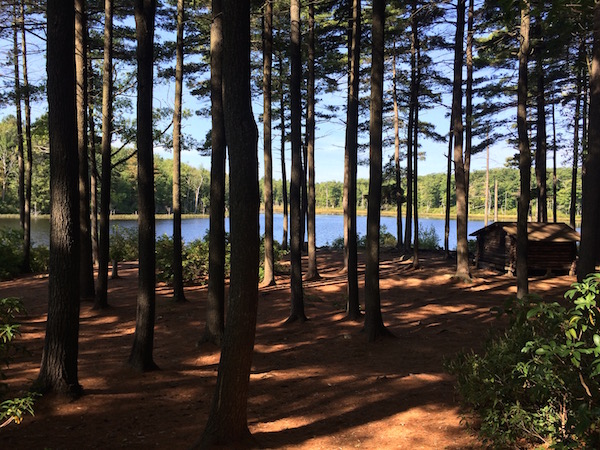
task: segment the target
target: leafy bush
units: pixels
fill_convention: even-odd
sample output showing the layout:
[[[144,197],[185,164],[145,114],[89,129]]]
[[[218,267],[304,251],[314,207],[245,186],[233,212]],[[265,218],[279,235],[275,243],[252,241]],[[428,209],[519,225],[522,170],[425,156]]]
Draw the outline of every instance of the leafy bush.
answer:
[[[418,237],[419,241],[419,248],[427,250],[437,250],[441,248],[439,245],[440,239],[433,225],[426,227],[419,225]]]
[[[331,244],[328,243],[328,247],[335,250],[343,250],[344,248],[344,238],[342,237],[338,237],[333,240]]]
[[[462,354],[446,365],[449,371],[457,376],[457,387],[463,399],[481,418],[480,434],[484,440],[496,446],[514,446],[517,441],[552,443],[554,448],[600,448],[600,334],[598,322],[600,315],[596,299],[599,291],[600,273],[587,278],[581,283],[575,283],[564,296],[573,303],[567,308],[555,302],[547,303],[535,296],[508,300],[503,312],[511,316],[511,325],[507,332],[487,343],[481,355],[473,353]]]
[[[17,275],[21,270],[23,259],[22,249],[23,245],[23,239],[21,230],[15,229],[0,229],[0,279],[10,279]]]
[[[137,228],[121,227],[118,225],[113,225],[109,241],[109,254],[111,261],[116,262],[138,260],[138,232]]]
[[[9,364],[12,358],[13,353],[17,347],[13,343],[14,339],[20,334],[19,330],[20,326],[16,321],[16,316],[25,313],[25,309],[21,300],[17,298],[0,298],[0,367]],[[23,398],[5,399],[0,403],[0,428],[5,426],[14,421],[19,424],[26,413],[34,414],[33,408],[35,397],[38,395],[34,393],[27,393]],[[6,395],[7,387],[5,384],[0,384],[2,390],[0,400]],[[0,369],[0,377],[4,378],[4,375]]]
[[[49,271],[49,257],[50,255],[49,248],[43,245],[39,245],[31,247],[30,260],[30,265],[32,272],[36,273],[45,272]]]
[[[209,234],[207,233],[203,239],[199,239],[186,243],[182,246],[182,257],[183,281],[187,284],[200,282],[206,280],[208,275],[209,255]],[[156,256],[157,280],[171,284],[173,281],[173,238],[165,234],[156,240]],[[230,269],[230,252],[229,237],[226,233],[226,250],[225,273],[228,274]]]
[[[380,246],[384,248],[393,248],[397,246],[397,241],[395,237],[389,232],[387,231],[387,227],[383,224],[380,229],[379,242],[380,240]]]

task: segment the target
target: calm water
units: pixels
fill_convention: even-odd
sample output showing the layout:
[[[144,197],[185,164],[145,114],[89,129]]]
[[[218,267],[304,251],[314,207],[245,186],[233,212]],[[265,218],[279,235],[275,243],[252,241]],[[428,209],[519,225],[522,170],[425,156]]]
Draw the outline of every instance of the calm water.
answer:
[[[317,246],[322,246],[332,243],[335,239],[343,236],[343,215],[316,215],[316,232]],[[205,236],[209,227],[209,218],[183,218],[182,223],[182,231],[183,239],[188,242]],[[39,219],[32,218],[32,240],[34,244],[48,245],[49,239],[49,219]],[[420,226],[426,228],[433,226],[440,240],[439,245],[443,246],[444,228],[444,219],[420,219]],[[156,232],[157,236],[165,234],[172,236],[172,221],[168,219],[158,219],[156,223]],[[283,214],[274,214],[274,221],[275,239],[281,241],[283,233]],[[395,221],[395,217],[381,217],[381,225],[386,227],[388,232],[396,236],[397,232]],[[451,220],[450,226],[449,245],[451,250],[456,247],[456,220]],[[121,227],[133,228],[137,226],[137,220],[111,220],[111,227],[117,224]],[[0,228],[18,228],[19,224],[18,219],[0,219]],[[357,216],[357,228],[359,235],[366,235],[366,216]],[[468,225],[468,234],[484,226],[483,221],[470,221]],[[260,220],[261,234],[264,233],[264,215],[260,214]],[[226,218],[225,228],[229,232],[229,222]]]

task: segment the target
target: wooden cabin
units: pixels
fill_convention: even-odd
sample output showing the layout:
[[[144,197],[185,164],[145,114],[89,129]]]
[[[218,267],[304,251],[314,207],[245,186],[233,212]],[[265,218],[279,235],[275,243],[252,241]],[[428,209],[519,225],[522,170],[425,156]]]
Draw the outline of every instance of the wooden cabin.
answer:
[[[565,223],[552,223],[528,222],[528,243],[527,258],[529,271],[542,272],[568,273],[574,271],[574,265],[577,255],[577,243],[580,239],[580,234]],[[487,267],[516,274],[516,249],[517,227],[516,222],[496,222],[470,234],[477,237],[477,248],[476,261],[477,267]]]

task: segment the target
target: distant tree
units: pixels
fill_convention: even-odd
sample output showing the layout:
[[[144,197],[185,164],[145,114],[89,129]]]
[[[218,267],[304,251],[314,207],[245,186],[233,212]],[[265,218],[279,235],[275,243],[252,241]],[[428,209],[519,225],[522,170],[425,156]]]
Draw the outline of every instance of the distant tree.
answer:
[[[211,159],[210,207],[209,216],[210,225],[209,254],[209,274],[205,331],[202,338],[202,342],[209,342],[220,345],[222,340],[224,329],[225,275],[226,246],[225,241],[225,176],[226,154],[226,137],[223,98],[222,93],[223,71],[223,21],[222,0],[212,0],[212,7],[213,22],[211,28],[211,118],[212,122],[211,137],[212,150]]]
[[[250,71],[250,1],[223,0],[223,97],[226,137],[229,150],[230,172],[231,273],[227,320],[216,386],[206,428],[195,448],[247,448],[254,444],[247,423],[247,403],[255,333],[258,301],[259,234],[258,216],[259,203],[258,180],[258,160],[257,156],[258,134],[251,106]]]
[[[263,22],[263,102],[264,106],[263,110],[264,160],[264,197],[265,219],[264,252],[264,269],[263,284],[267,286],[275,284],[274,270],[273,225],[273,190],[272,149],[272,69],[273,39],[273,5],[272,0],[266,0],[264,5]]]
[[[537,188],[537,222],[548,222],[547,197],[547,185],[546,181],[547,175],[547,144],[546,121],[546,80],[544,63],[546,50],[545,40],[542,25],[544,12],[543,11],[543,2],[539,1],[537,6],[535,17],[535,24],[532,31],[535,38],[535,52],[536,67],[535,71],[536,83],[537,130],[536,137],[535,162],[535,172]]]
[[[593,43],[592,62],[590,76],[590,98],[589,129],[588,136],[589,140],[588,151],[583,170],[583,201],[580,254],[577,271],[578,279],[581,280],[594,271],[596,266],[600,260],[600,3],[595,3],[593,14],[594,19],[593,34]]]
[[[74,26],[75,16],[74,5],[67,6],[61,0],[47,0],[47,62],[48,124],[50,143],[50,180],[51,214],[48,314],[46,325],[46,332],[39,376],[36,381],[37,387],[43,391],[53,391],[76,397],[83,392],[79,383],[77,366],[79,322],[79,220],[77,130],[75,107],[75,77]]]
[[[385,0],[373,0],[372,35],[372,57],[371,80],[370,115],[369,135],[370,139],[370,170],[368,206],[365,281],[365,318],[364,327],[368,341],[374,341],[390,334],[383,322],[381,311],[379,281],[379,258],[380,250],[379,237],[382,175],[382,117],[383,95],[384,43]]]
[[[290,229],[291,293],[291,311],[287,322],[292,322],[298,320],[302,321],[306,320],[304,305],[302,281],[301,252],[302,221],[301,188],[303,173],[302,169],[301,116],[301,77],[302,73],[300,41],[301,37],[300,22],[300,0],[290,0],[290,20],[291,24],[290,37],[290,51],[291,67],[290,88],[291,110],[291,132],[292,156],[290,194]]]
[[[22,123],[22,102],[19,60],[19,48],[18,44],[19,24],[20,15],[18,2],[13,2],[13,52],[14,74],[14,93],[16,112],[17,140],[18,150],[18,187],[19,209],[20,227],[24,230],[25,198],[25,189],[24,191],[25,182],[24,178],[25,170],[24,163],[25,165],[24,145]]]
[[[454,152],[456,193],[457,225],[457,264],[456,277],[460,278],[469,279],[470,275],[468,258],[467,237],[467,201],[465,169],[463,155],[463,131],[462,108],[462,78],[463,56],[463,47],[465,20],[465,0],[457,0],[457,16],[455,46],[452,112],[454,137]]]
[[[348,49],[348,54],[350,62],[350,69],[348,75],[348,88],[344,177],[343,200],[346,226],[344,231],[345,237],[345,264],[347,271],[347,315],[350,320],[357,320],[361,317],[358,286],[358,272],[356,219],[357,175],[358,137],[359,104],[361,15],[361,0],[352,0],[352,9]]]
[[[109,229],[111,192],[111,152],[113,117],[113,60],[112,56],[113,46],[113,0],[104,0],[105,13],[104,32],[104,45],[102,85],[102,131],[101,154],[101,173],[100,186],[101,190],[98,253],[98,270],[95,302],[94,307],[98,309],[108,308],[108,300],[107,296],[108,284],[109,246],[110,233]]]
[[[90,208],[90,184],[89,177],[88,136],[87,132],[88,120],[87,114],[88,108],[87,35],[87,13],[84,0],[75,0],[75,56],[77,81],[76,85],[78,146],[79,162],[79,209],[80,215],[79,219],[80,227],[80,291],[82,298],[94,299],[94,277],[92,252]]]
[[[517,297],[521,298],[528,294],[528,271],[527,258],[528,236],[527,226],[530,201],[531,158],[527,125],[527,99],[528,61],[530,49],[529,33],[530,29],[529,1],[525,0],[521,2],[520,42],[519,57],[519,73],[517,91],[518,98],[517,115],[517,122],[519,145],[519,158],[520,188],[518,204],[516,269],[517,273]]]
[[[279,52],[278,63],[279,73],[280,109],[279,107],[280,117],[281,141],[280,149],[281,157],[282,188],[283,206],[283,233],[281,246],[283,250],[288,250],[288,195],[287,178],[285,156],[286,132],[284,84],[283,80],[286,75],[284,71],[282,52]]]
[[[153,358],[153,348],[155,313],[155,213],[154,190],[153,137],[152,108],[154,27],[156,4],[155,0],[136,0],[134,6],[136,24],[137,46],[136,54],[138,67],[137,78],[138,93],[137,100],[138,209],[139,252],[139,266],[136,323],[133,346],[128,361],[131,366],[140,371],[152,370],[157,368]]]
[[[25,137],[24,178],[23,235],[23,253],[22,272],[27,273],[31,272],[30,261],[31,239],[31,215],[32,181],[33,159],[31,128],[31,87],[28,80],[27,45],[25,23],[25,2],[21,2],[20,7],[20,20],[19,20],[21,36],[22,56],[23,80],[22,86],[25,117]]]
[[[308,67],[307,90],[306,146],[307,152],[307,217],[308,251],[308,266],[306,276],[306,280],[315,280],[321,278],[318,272],[317,262],[316,237],[316,227],[315,223],[316,219],[315,176],[315,5],[313,1],[309,3],[308,25],[309,29],[308,36]]]
[[[184,12],[185,4],[184,0],[177,0],[177,17],[176,50],[175,89],[175,95],[173,121],[173,187],[172,191],[173,217],[173,297],[176,302],[182,302],[186,301],[184,292],[183,281],[183,267],[182,258],[181,203],[181,129],[182,107],[183,80],[184,60]]]

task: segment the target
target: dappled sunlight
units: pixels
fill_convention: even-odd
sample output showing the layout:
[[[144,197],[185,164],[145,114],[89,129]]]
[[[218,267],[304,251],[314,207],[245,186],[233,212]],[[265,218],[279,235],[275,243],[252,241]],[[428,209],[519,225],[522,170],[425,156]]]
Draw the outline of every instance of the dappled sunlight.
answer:
[[[346,274],[342,273],[342,252],[318,250],[321,279],[304,283],[306,322],[284,323],[290,312],[289,275],[276,275],[277,286],[260,287],[255,347],[248,400],[249,429],[264,448],[428,448],[475,449],[481,445],[461,424],[451,377],[443,371],[443,361],[462,349],[477,349],[491,329],[504,327],[505,321],[496,320],[489,309],[502,304],[514,288],[514,278],[473,268],[473,283],[458,282],[452,278],[455,268],[441,254],[427,253],[421,258],[421,268],[416,270],[394,252],[383,253],[380,276],[382,319],[395,338],[368,344],[362,323],[346,320]],[[140,374],[127,366],[135,328],[137,273],[135,262],[121,266],[119,280],[109,280],[109,309],[96,311],[88,301],[81,304],[79,376],[86,395],[75,402],[66,402],[59,397],[46,396],[37,403],[35,417],[26,417],[21,426],[5,428],[0,436],[0,448],[18,448],[17,443],[28,442],[54,448],[78,449],[93,438],[95,448],[187,448],[199,435],[207,418],[216,381],[221,350],[212,344],[197,345],[204,331],[206,286],[186,287],[186,304],[173,303],[171,289],[163,284],[157,288],[154,359],[161,370]],[[33,277],[0,284],[0,296],[21,294],[30,314],[24,318],[20,342],[28,348],[5,370],[12,392],[27,388],[38,375],[44,336],[48,281],[45,277]],[[531,278],[531,290],[550,298],[561,298],[573,278]],[[359,262],[359,297],[364,304],[364,267],[361,256]]]

